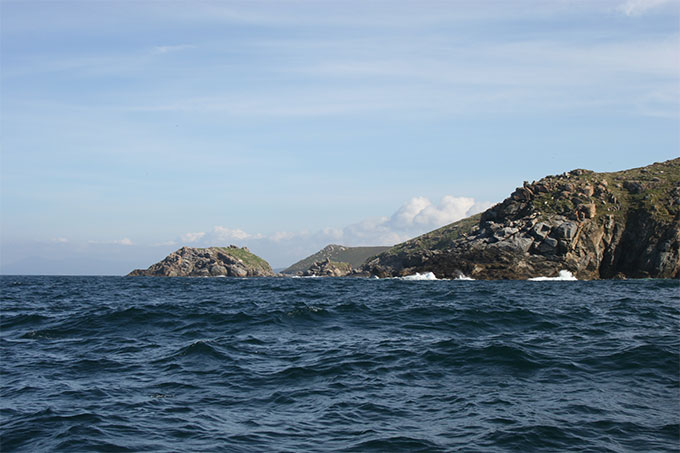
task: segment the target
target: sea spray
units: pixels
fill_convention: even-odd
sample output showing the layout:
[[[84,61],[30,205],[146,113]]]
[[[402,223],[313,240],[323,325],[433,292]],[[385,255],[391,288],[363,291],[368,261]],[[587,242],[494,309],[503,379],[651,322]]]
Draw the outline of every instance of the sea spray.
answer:
[[[527,279],[530,281],[576,281],[578,280],[570,271],[566,270],[560,270],[557,277],[547,277],[543,276]]]

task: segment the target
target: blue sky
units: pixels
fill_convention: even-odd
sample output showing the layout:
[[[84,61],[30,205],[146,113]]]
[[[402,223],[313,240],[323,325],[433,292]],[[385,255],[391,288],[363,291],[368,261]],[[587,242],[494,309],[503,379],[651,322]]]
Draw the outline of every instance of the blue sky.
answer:
[[[613,171],[675,158],[680,154],[680,4],[677,0],[357,1],[1,1],[1,273],[76,274],[123,274],[135,267],[146,267],[182,245],[244,245],[281,268],[329,244],[372,245],[396,243],[476,212],[504,199],[520,183],[578,168]]]

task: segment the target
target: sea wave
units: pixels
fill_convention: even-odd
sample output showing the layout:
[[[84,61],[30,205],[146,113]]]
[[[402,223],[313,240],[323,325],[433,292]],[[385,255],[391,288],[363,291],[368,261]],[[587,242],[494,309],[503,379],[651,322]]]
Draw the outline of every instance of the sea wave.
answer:
[[[530,281],[575,281],[579,280],[569,271],[567,270],[560,270],[558,276],[554,277],[546,277],[544,276],[532,278],[527,279]]]
[[[3,316],[0,320],[1,429],[2,451],[219,451],[226,447],[231,451],[454,451],[474,449],[494,453],[509,451],[676,451],[680,435],[678,355],[678,282],[658,280],[575,282],[567,286],[517,281],[439,282],[435,284],[414,284],[395,279],[159,279],[39,277],[0,277]]]
[[[430,280],[430,281],[439,280],[435,275],[433,272],[426,272],[424,273],[418,273],[401,277],[397,277],[401,280],[413,281]]]

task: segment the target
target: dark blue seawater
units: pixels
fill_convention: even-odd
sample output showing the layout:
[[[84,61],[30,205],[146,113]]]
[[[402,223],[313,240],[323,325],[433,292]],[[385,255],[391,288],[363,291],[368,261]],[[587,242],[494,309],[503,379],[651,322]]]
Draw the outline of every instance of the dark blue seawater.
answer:
[[[439,452],[564,451],[625,452],[680,451],[680,287],[678,281],[524,282],[422,281],[350,279],[217,279],[92,277],[1,277],[1,451],[241,451],[376,451]]]

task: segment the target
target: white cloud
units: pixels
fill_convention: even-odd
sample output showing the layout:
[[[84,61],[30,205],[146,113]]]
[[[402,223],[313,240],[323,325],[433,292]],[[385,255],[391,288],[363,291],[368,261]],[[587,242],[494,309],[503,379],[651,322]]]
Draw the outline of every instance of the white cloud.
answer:
[[[340,238],[345,245],[392,245],[425,233],[477,213],[491,206],[489,202],[476,202],[473,198],[445,195],[437,206],[426,197],[414,197],[406,202],[390,217],[374,217],[345,227]]]
[[[477,202],[472,198],[447,195],[443,197],[438,205],[433,204],[430,200],[424,197],[414,197],[400,206],[398,210],[389,217],[383,216],[368,218],[356,223],[348,225],[343,228],[327,228],[313,233],[308,231],[290,232],[276,232],[268,236],[256,235],[247,235],[244,239],[256,238],[283,246],[287,246],[293,243],[302,242],[325,245],[329,243],[338,243],[350,246],[375,245],[393,245],[482,211],[491,206],[490,202]]]
[[[472,198],[447,195],[442,198],[438,205],[423,197],[414,197],[405,202],[390,216],[380,216],[366,219],[342,228],[328,228],[312,233],[307,231],[297,232],[278,232],[253,243],[252,249],[262,250],[263,256],[276,267],[289,265],[305,256],[314,253],[331,242],[349,246],[363,246],[394,245],[487,209],[492,203],[481,201],[476,201]]]
[[[436,228],[455,221],[464,218],[475,203],[474,199],[466,197],[456,197],[445,195],[438,206],[433,204],[427,198],[421,197],[414,197],[406,203],[392,216],[391,222],[394,226],[409,229],[416,227],[429,227]]]
[[[219,241],[238,240],[253,239],[257,239],[262,238],[262,235],[258,234],[255,235],[248,233],[241,229],[233,229],[221,226],[215,226],[212,233],[211,237]]]
[[[59,237],[52,239],[51,243],[52,242],[59,243],[68,243],[69,241],[70,240],[64,237]]]
[[[247,246],[251,251],[267,260],[276,268],[287,266],[304,257],[312,254],[329,244],[340,244],[348,246],[390,246],[410,239],[484,210],[493,204],[476,200],[470,197],[458,197],[446,194],[437,204],[425,197],[419,196],[413,197],[404,202],[392,215],[371,217],[343,227],[329,227],[313,231],[303,229],[296,231],[278,231],[268,234],[254,233],[238,228],[216,225],[207,232],[186,233],[177,240],[178,244],[204,247],[226,245]],[[172,242],[162,245],[176,245]]]
[[[240,246],[246,246],[269,261],[276,267],[287,265],[332,243],[350,246],[391,246],[479,212],[491,206],[489,202],[479,202],[469,197],[457,197],[446,194],[437,205],[425,197],[414,197],[406,201],[390,216],[375,216],[340,228],[329,227],[314,231],[305,230],[293,231],[278,231],[267,235],[249,232],[242,229],[215,225],[209,233],[187,233],[182,236],[180,243],[190,243],[195,246],[213,246],[229,244]]]
[[[234,242],[239,245],[243,245],[243,241],[262,239],[264,236],[260,234],[252,234],[241,229],[237,228],[233,228],[217,225],[208,232],[189,232],[180,236],[179,241],[182,244],[191,244],[197,246],[217,246],[229,242]]]
[[[486,201],[476,201],[471,208],[467,211],[466,216],[471,216],[485,211],[494,205],[495,203],[490,202]]]
[[[378,217],[374,218],[370,218],[348,226],[343,229],[343,234],[342,239],[343,245],[391,245],[406,240],[410,235],[404,233],[404,231],[393,227],[390,223],[390,218],[386,217]]]
[[[628,16],[636,16],[641,15],[652,9],[672,2],[672,0],[627,0],[626,2],[620,5],[618,9]]]
[[[123,238],[123,239],[115,241],[112,242],[115,244],[129,246],[133,245],[133,242],[128,238]]]
[[[301,234],[305,234],[304,233],[300,233],[288,232],[280,231],[282,232],[276,232],[269,236],[269,239],[275,242],[278,242],[290,240]]]
[[[206,233],[204,232],[196,232],[192,233],[190,232],[181,236],[182,241],[187,243],[191,243],[195,242],[204,237]]]
[[[398,228],[412,227],[414,222],[415,217],[428,207],[431,206],[431,202],[425,197],[414,197],[399,208],[397,212],[392,215],[391,221],[394,226]]]

